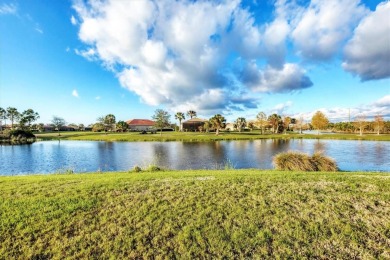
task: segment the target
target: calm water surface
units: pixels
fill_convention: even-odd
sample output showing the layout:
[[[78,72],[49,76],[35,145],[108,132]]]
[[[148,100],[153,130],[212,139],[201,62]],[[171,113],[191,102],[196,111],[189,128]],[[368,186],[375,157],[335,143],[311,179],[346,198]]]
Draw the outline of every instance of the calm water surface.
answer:
[[[290,150],[306,152],[311,154],[317,151],[323,151],[325,155],[334,158],[341,170],[352,171],[385,171],[390,172],[390,142],[368,141],[322,140],[253,140],[251,141],[229,141],[192,143],[180,142],[104,142],[82,141],[51,141],[37,142],[30,145],[8,146],[0,146],[0,175],[9,175],[47,173],[63,172],[67,170],[72,170],[76,172],[129,170],[135,166],[146,167],[151,164],[171,169],[214,169],[223,168],[228,161],[236,168],[251,168],[272,169],[272,159],[275,154]]]

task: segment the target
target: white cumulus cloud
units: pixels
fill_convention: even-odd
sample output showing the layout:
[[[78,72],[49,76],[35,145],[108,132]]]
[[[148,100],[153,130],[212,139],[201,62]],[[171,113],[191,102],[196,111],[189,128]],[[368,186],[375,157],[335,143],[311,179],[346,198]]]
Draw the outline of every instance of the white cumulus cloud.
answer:
[[[354,120],[356,116],[360,115],[364,115],[368,120],[373,120],[374,117],[378,115],[383,116],[386,120],[390,120],[390,95],[387,95],[373,102],[362,104],[360,106],[348,108],[337,107],[331,108],[323,108],[308,112],[293,115],[293,117],[298,118],[302,117],[309,122],[316,111],[318,110],[322,112],[333,122],[345,121]]]
[[[386,95],[375,102],[374,105],[380,107],[386,107],[390,108],[390,95]]]
[[[72,92],[72,96],[77,97],[75,98],[79,98],[79,95],[77,90],[75,88]]]
[[[297,17],[296,26],[292,32],[292,38],[298,53],[306,59],[311,60],[327,60],[333,57],[338,52],[344,41],[348,39],[352,32],[354,27],[367,12],[367,9],[360,4],[360,0],[312,0],[308,8],[304,11],[302,16]]]
[[[250,87],[253,91],[260,92],[279,92],[279,93],[292,91],[310,87],[313,85],[312,81],[305,75],[305,71],[299,65],[291,63],[285,63],[281,69],[274,68],[269,66],[263,69],[259,69],[256,63],[253,62],[246,65],[242,72],[241,77],[243,82]]]
[[[302,68],[295,64],[285,63],[284,59],[285,41],[289,31],[289,24],[281,17],[265,27],[256,24],[253,14],[247,9],[242,8],[240,1],[172,1],[168,0],[154,1],[120,1],[108,0],[103,2],[99,1],[77,1],[74,6],[80,27],[79,38],[88,46],[83,50],[79,49],[75,52],[90,60],[98,60],[113,70],[123,87],[139,95],[143,102],[152,105],[168,104],[171,109],[186,107],[195,109],[199,112],[209,113],[217,109],[235,110],[245,107],[256,107],[255,94],[249,99],[240,99],[240,93],[251,91],[284,92],[310,87],[312,84]],[[233,66],[234,60],[241,60],[244,64],[258,61],[265,58],[269,60],[270,65],[265,67],[264,71],[257,69],[263,79],[256,87],[243,81],[241,75]],[[262,49],[265,45],[268,50],[275,49],[282,50],[282,55],[277,51],[267,54]],[[274,30],[278,31],[277,35],[271,36]],[[247,100],[247,104],[242,100]]]
[[[382,3],[377,6],[376,10],[363,19],[359,25],[355,30],[353,37],[349,42],[345,48],[345,56],[343,66],[346,70],[358,75],[363,80],[380,79],[390,77],[390,2],[387,1]]]
[[[340,55],[346,43],[343,67],[347,70],[359,75],[364,79],[377,79],[389,76],[389,22],[385,20],[389,13],[389,3],[379,4],[375,12],[371,12],[358,0],[311,0],[307,6],[300,1],[275,0],[273,19],[260,23],[256,16],[261,14],[263,10],[253,10],[257,7],[244,8],[241,0],[223,1],[162,0],[124,1],[108,0],[104,1],[86,0],[74,1],[75,16],[71,16],[71,23],[79,27],[79,38],[86,45],[74,51],[79,55],[91,61],[97,61],[114,73],[123,87],[137,94],[142,102],[151,105],[165,105],[173,110],[179,109],[184,110],[192,109],[209,114],[217,110],[230,112],[257,107],[261,93],[286,93],[312,87],[313,83],[304,67],[307,60],[327,62]]]
[[[70,19],[72,25],[77,25],[77,21],[75,17],[72,15]]]

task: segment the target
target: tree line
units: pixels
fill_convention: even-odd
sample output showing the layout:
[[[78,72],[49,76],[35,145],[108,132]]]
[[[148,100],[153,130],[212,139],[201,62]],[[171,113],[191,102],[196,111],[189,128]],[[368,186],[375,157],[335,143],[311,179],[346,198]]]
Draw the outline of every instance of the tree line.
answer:
[[[390,131],[390,121],[385,121],[382,115],[375,116],[373,121],[369,121],[364,115],[360,115],[356,116],[353,122],[345,122],[331,123],[324,113],[317,111],[308,123],[303,117],[298,118],[294,118],[287,116],[282,116],[275,113],[268,116],[263,112],[259,112],[254,120],[248,120],[243,117],[239,117],[232,123],[233,129],[239,132],[243,131],[245,129],[251,130],[258,129],[263,135],[267,131],[274,134],[281,133],[286,133],[289,131],[295,130],[301,133],[304,130],[317,130],[318,134],[322,130],[326,130],[336,132],[356,132],[358,131],[361,136],[365,131],[374,132],[378,134]],[[200,126],[198,130],[207,132],[211,129],[216,130],[216,134],[218,134],[220,130],[226,127],[226,119],[219,114],[217,114],[206,121],[203,126]],[[184,112],[178,112],[175,114],[175,118],[179,123],[179,131],[183,131],[182,126],[182,121],[186,119]],[[187,116],[191,118],[196,117],[196,112],[192,110],[187,112]]]
[[[364,132],[377,133],[377,134],[390,132],[390,121],[385,121],[382,115],[376,115],[372,121],[368,120],[363,114],[356,116],[352,122],[341,122],[331,123],[324,113],[317,111],[312,117],[310,122],[306,121],[303,117],[298,118],[294,118],[287,116],[282,116],[275,113],[268,116],[263,112],[259,112],[254,120],[248,120],[243,117],[238,117],[232,124],[232,129],[240,132],[244,130],[251,130],[258,129],[263,134],[267,132],[275,134],[280,133],[286,133],[293,130],[300,132],[307,130],[325,130],[336,132],[348,132],[353,133],[358,132],[361,136]],[[44,124],[32,124],[40,118],[39,114],[32,109],[28,109],[22,112],[13,107],[9,107],[6,109],[0,107],[0,132],[9,121],[11,129],[19,128],[18,129],[34,131],[44,131]],[[161,109],[157,109],[152,117],[155,123],[155,127],[161,131],[166,127],[173,127],[179,131],[183,131],[182,122],[186,117],[191,119],[197,117],[197,112],[191,109],[185,113],[181,112],[177,112],[173,117],[179,122],[178,126],[170,122],[171,115],[166,111]],[[128,124],[124,121],[117,121],[115,115],[111,114],[107,114],[98,118],[96,123],[90,126],[92,130],[98,132],[102,131],[107,132],[124,132],[128,130]],[[216,114],[204,122],[197,130],[201,132],[206,132],[215,131],[217,136],[221,130],[226,129],[226,118],[220,114]],[[54,115],[51,121],[51,125],[55,130],[59,131],[65,126],[66,122],[63,118]],[[84,124],[70,124],[69,127],[80,130],[85,130]]]
[[[13,129],[17,126],[19,128],[23,130],[31,130],[32,128],[32,123],[36,121],[40,118],[39,114],[32,109],[28,109],[22,112],[19,112],[16,108],[12,107],[9,107],[6,109],[0,107],[0,131],[4,130],[3,129],[3,121],[5,127],[7,124],[7,120],[9,120],[11,124],[11,129]]]

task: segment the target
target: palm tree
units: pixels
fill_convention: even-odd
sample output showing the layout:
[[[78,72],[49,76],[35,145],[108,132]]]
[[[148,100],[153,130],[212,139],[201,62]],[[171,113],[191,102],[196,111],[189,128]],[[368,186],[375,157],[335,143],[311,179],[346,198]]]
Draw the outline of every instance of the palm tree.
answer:
[[[211,127],[211,123],[209,121],[205,121],[203,126],[206,132],[209,133],[210,127]]]
[[[241,132],[242,128],[246,126],[246,119],[242,117],[240,117],[236,119],[235,123],[239,132]]]
[[[116,119],[114,115],[113,114],[109,114],[107,115],[106,115],[104,119],[104,123],[107,127],[108,129],[113,130],[115,127]]]
[[[181,121],[185,119],[185,117],[184,113],[180,112],[177,112],[175,115],[175,119],[179,121],[179,131],[182,131],[182,126]]]
[[[189,116],[192,120],[192,118],[197,116],[197,115],[196,111],[190,110],[187,112],[188,117]]]
[[[278,133],[279,128],[279,124],[281,120],[281,117],[280,116],[276,114],[273,114],[268,117],[269,124],[270,123],[272,125],[273,131],[274,133]]]
[[[220,129],[225,127],[226,120],[222,115],[218,114],[217,114],[209,120],[212,125],[216,130],[216,135],[219,135],[219,131]]]
[[[11,129],[13,129],[13,125],[15,120],[16,120],[20,117],[20,113],[18,112],[16,108],[10,107],[8,107],[7,110],[7,117],[10,119],[11,123]]]
[[[116,125],[117,130],[121,131],[122,132],[126,131],[128,128],[128,124],[126,122],[122,121],[118,121]]]

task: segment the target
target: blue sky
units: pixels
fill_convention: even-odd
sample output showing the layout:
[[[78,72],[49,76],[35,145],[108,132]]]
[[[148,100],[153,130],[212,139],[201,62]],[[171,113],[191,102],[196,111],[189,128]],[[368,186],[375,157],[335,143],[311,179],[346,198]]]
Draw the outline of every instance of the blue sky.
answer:
[[[352,118],[362,113],[368,117],[380,114],[390,119],[390,3],[386,1],[331,0],[293,1],[282,0],[232,1],[86,1],[0,0],[0,107],[16,107],[20,112],[31,107],[41,115],[39,122],[49,123],[53,115],[61,116],[69,123],[94,123],[97,117],[111,113],[121,120],[136,118],[150,118],[158,107],[173,113],[180,111],[196,110],[200,117],[207,118],[221,112],[230,122],[239,117],[254,119],[259,111],[309,119],[315,111],[321,110],[333,121],[346,120],[350,112]]]

